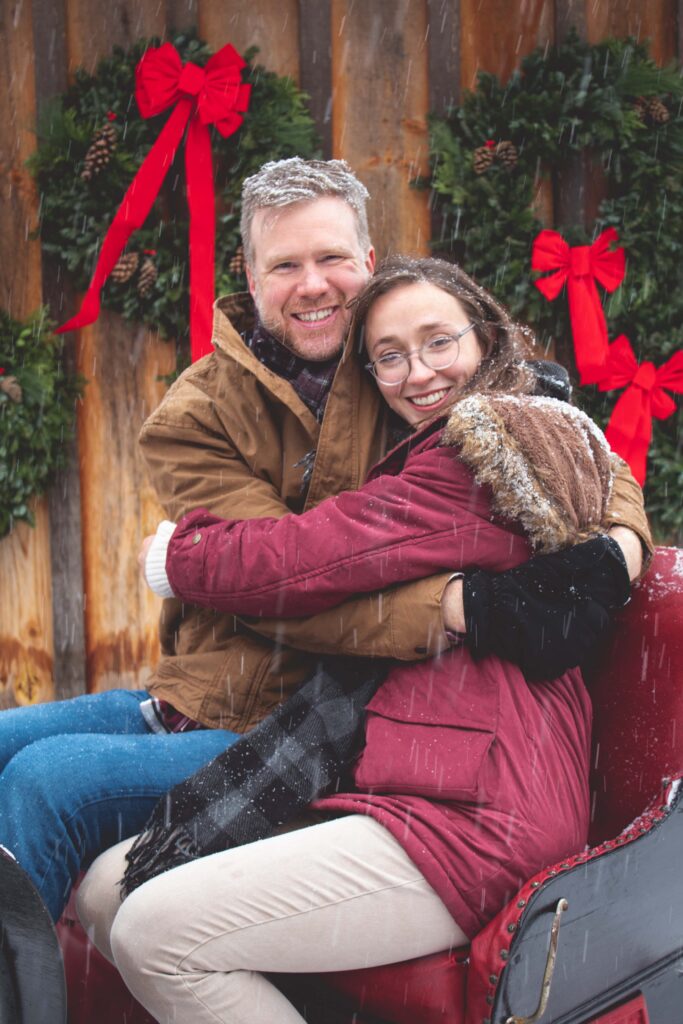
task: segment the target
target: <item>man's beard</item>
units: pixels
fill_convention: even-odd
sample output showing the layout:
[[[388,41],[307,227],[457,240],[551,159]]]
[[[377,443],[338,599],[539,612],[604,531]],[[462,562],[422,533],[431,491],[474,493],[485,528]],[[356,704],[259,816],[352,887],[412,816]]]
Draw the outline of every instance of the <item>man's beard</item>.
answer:
[[[324,362],[340,355],[342,351],[348,325],[344,325],[343,335],[331,349],[326,347],[327,343],[324,334],[315,340],[311,339],[311,343],[304,348],[299,344],[299,339],[288,334],[284,329],[280,318],[272,319],[264,315],[259,308],[257,296],[255,302],[257,315],[263,327],[271,337],[298,358],[311,362]],[[322,355],[315,352],[318,346],[323,349]]]

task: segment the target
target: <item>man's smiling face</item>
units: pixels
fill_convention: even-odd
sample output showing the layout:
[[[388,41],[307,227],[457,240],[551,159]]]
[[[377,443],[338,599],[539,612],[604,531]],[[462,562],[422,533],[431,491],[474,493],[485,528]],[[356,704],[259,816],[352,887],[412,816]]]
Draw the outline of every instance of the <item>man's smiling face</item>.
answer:
[[[322,197],[280,208],[270,207],[257,210],[250,229],[255,263],[247,269],[249,287],[262,323],[271,334],[298,357],[313,361],[324,361],[336,355],[342,348],[351,316],[346,304],[358,294],[374,269],[374,250],[364,252],[359,241],[356,218],[353,210],[342,198]]]

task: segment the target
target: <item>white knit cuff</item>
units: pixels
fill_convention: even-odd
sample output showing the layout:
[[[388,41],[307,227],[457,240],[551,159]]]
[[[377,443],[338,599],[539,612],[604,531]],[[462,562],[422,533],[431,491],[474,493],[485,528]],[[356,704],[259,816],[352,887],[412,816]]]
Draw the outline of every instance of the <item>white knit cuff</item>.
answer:
[[[176,524],[170,521],[163,521],[158,525],[156,533],[147,553],[145,563],[145,577],[150,588],[158,595],[165,598],[170,598],[175,596],[169,582],[166,570],[166,559],[169,542],[176,528]]]

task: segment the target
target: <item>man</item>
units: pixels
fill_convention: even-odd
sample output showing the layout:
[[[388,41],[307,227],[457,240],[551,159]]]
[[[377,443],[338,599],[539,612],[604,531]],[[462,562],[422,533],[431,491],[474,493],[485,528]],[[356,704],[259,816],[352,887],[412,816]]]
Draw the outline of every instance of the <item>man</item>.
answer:
[[[13,851],[57,919],[77,872],[100,851],[142,828],[158,797],[193,772],[271,712],[313,672],[316,653],[362,655],[412,660],[432,655],[465,631],[480,654],[492,649],[518,660],[530,657],[544,603],[522,575],[478,576],[476,588],[465,582],[471,623],[463,613],[463,582],[444,575],[356,600],[306,621],[249,622],[168,600],[162,616],[162,658],[145,692],[118,691],[40,707],[3,713],[0,727],[0,841]],[[360,370],[335,377],[350,318],[347,306],[375,267],[365,211],[367,192],[342,161],[305,162],[296,158],[268,165],[244,185],[242,230],[252,303],[235,296],[218,302],[214,322],[215,352],[184,372],[143,428],[140,442],[160,501],[172,520],[201,505],[222,516],[246,518],[299,512],[337,491],[358,487],[389,442],[389,425],[371,382]],[[639,563],[640,540],[650,543],[639,490],[628,474],[619,477],[612,505],[612,521],[636,531],[624,533]],[[603,557],[596,581],[581,563],[560,570],[574,586],[600,589],[604,604],[613,603],[625,576],[617,558]],[[593,602],[576,603],[564,593],[552,613],[564,630],[576,618],[578,639],[607,613]],[[541,569],[542,580],[555,586],[554,570]]]

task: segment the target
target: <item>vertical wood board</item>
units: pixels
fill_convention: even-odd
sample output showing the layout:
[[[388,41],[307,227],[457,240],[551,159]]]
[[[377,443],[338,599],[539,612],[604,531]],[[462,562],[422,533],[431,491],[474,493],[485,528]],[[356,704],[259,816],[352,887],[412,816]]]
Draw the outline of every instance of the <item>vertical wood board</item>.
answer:
[[[41,302],[40,246],[38,242],[29,238],[37,224],[38,200],[32,179],[24,164],[35,148],[36,109],[31,8],[28,3],[0,0],[0,131],[0,184],[2,191],[2,202],[0,206],[0,306],[19,320],[38,308]]]
[[[162,36],[166,28],[165,8],[161,1],[153,2],[147,0],[137,3],[133,0],[65,0],[69,72],[73,73],[77,67],[83,67],[92,74],[101,60],[109,57],[114,46],[121,46],[126,50],[142,37]]]
[[[83,578],[81,545],[80,484],[78,473],[78,442],[75,436],[64,442],[65,464],[57,473],[48,494],[52,580],[52,601],[54,648],[53,670],[55,697],[62,699],[85,693],[85,647],[83,613]],[[42,113],[67,86],[67,60],[65,10],[63,4],[56,4],[51,0],[32,0],[35,59],[36,101],[39,122]],[[43,301],[55,323],[62,323],[65,304],[65,281],[55,259],[44,254],[42,262]],[[69,335],[62,337],[64,365],[68,373],[75,373],[74,337]]]
[[[621,38],[632,35],[639,41],[650,41],[650,53],[657,63],[664,64],[674,59],[677,55],[677,0],[611,0],[610,3],[586,3],[586,29],[588,41],[594,44],[609,37]]]
[[[230,42],[241,54],[254,45],[258,47],[257,63],[280,75],[290,77],[297,83],[299,79],[299,14],[297,0],[233,0],[229,3],[218,4],[210,0],[199,0],[199,33],[210,45],[214,51]]]
[[[78,370],[88,378],[87,396],[79,411],[80,463],[82,506],[87,672],[90,690],[104,690],[115,686],[142,687],[158,657],[158,618],[160,602],[140,579],[136,558],[142,538],[155,529],[163,514],[150,489],[137,445],[137,431],[163,395],[164,385],[156,381],[157,376],[171,372],[174,364],[174,345],[161,341],[142,328],[133,330],[114,314],[103,312],[97,324],[79,331]]]
[[[428,33],[426,0],[399,0],[389,5],[377,0],[358,3],[353,0],[333,0],[332,13],[333,80],[333,156],[346,159],[369,190],[371,198],[369,206],[371,236],[380,257],[392,252],[427,253],[430,234],[428,192],[411,188],[411,181],[428,170],[428,141],[426,119],[429,100],[428,75]]]
[[[429,111],[443,117],[460,102],[461,90],[461,49],[460,44],[461,22],[461,0],[428,0],[429,36]]]
[[[0,541],[0,707],[29,704],[53,699],[53,647],[49,519],[46,498],[41,498],[33,504],[35,527],[20,522],[9,536]]]
[[[198,0],[166,0],[166,27],[169,34],[176,31],[183,31],[192,28],[196,28],[198,24],[199,12]]]
[[[472,89],[476,84],[477,72],[484,71],[495,74],[505,82],[524,56],[537,46],[554,40],[553,5],[545,0],[460,0],[461,22],[461,84],[464,89]]]
[[[39,307],[41,300],[40,245],[29,237],[37,223],[37,197],[32,181],[24,165],[35,145],[35,95],[31,8],[29,4],[0,0],[0,122],[4,126],[0,138],[0,166],[2,197],[0,208],[0,305],[16,319],[23,319]],[[52,672],[53,658],[49,522],[46,503],[42,499],[35,506],[36,528],[20,523],[7,538],[0,540],[0,702],[3,706],[49,699],[53,694]]]
[[[332,57],[331,34],[331,0],[299,0],[299,43],[300,87],[309,95],[309,105],[321,143],[323,159],[329,159],[332,154]]]

